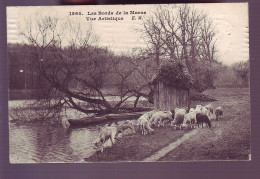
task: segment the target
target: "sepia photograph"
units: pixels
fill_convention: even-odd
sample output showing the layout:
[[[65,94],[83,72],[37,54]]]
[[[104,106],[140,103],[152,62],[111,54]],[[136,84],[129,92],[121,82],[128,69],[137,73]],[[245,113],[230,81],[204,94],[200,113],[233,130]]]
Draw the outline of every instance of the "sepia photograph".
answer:
[[[108,5],[62,6],[7,6],[7,37],[9,133],[9,162],[13,164],[30,163],[71,163],[116,162],[150,162],[251,161],[251,128],[250,89],[249,32],[248,3],[193,3],[188,4]]]

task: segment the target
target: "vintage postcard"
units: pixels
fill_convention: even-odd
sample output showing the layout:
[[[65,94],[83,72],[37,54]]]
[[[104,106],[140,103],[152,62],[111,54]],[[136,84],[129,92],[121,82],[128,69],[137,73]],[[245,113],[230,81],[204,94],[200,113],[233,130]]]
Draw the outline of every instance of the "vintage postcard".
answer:
[[[251,160],[251,145],[250,91],[248,3],[204,3],[202,4],[173,4],[74,6],[31,6],[7,7],[8,69],[9,101],[9,152],[10,163],[74,163],[97,162],[126,162],[131,161],[146,162],[211,161]]]

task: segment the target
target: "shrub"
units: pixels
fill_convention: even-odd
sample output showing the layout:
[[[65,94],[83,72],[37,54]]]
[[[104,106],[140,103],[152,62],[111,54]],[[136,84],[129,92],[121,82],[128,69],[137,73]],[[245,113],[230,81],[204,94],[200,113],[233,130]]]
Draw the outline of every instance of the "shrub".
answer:
[[[156,75],[154,79],[153,77],[152,83],[153,83],[159,80],[160,81],[161,81],[165,84],[170,86],[174,86],[175,88],[182,89],[189,89],[193,87],[193,81],[192,77],[189,73],[187,69],[183,64],[179,63],[168,62],[170,63],[166,63],[160,66]]]

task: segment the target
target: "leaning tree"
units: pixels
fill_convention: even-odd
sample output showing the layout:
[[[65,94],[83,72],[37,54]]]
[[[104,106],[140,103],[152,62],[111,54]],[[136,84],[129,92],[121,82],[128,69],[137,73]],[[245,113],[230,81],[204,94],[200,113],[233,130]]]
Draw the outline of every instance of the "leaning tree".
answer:
[[[137,97],[133,107],[136,107],[138,101],[141,96],[150,99],[152,96],[146,93],[146,88],[149,81],[143,69],[145,64],[132,57],[125,55],[116,55],[104,47],[98,47],[98,38],[93,32],[91,24],[76,23],[67,19],[60,19],[48,16],[36,16],[37,19],[28,19],[20,27],[20,34],[31,48],[32,58],[37,66],[38,80],[38,87],[37,94],[38,100],[32,105],[37,111],[40,116],[58,116],[63,109],[70,108],[87,114],[92,113],[101,114],[115,112],[119,111],[131,97]],[[107,96],[117,95],[120,99],[111,101]],[[107,90],[109,86],[114,86],[116,89]]]

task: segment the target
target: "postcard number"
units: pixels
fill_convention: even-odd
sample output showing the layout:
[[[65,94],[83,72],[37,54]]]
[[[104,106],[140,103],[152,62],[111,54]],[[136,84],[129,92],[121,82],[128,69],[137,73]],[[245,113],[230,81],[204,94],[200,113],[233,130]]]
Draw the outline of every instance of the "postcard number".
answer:
[[[84,15],[80,12],[69,12],[69,15]]]

